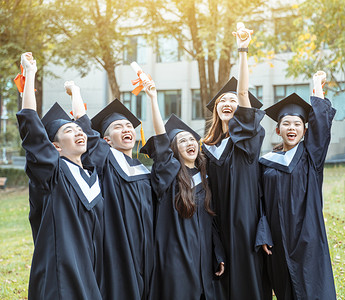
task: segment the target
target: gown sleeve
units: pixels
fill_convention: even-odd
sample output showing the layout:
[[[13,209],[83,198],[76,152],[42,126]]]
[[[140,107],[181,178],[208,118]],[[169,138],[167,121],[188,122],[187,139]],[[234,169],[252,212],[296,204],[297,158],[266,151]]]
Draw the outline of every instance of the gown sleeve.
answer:
[[[229,122],[229,129],[230,137],[235,146],[243,151],[246,155],[250,164],[258,157],[265,133],[263,128],[260,123],[266,112],[255,108],[248,108],[239,106],[236,111],[233,118]]]
[[[212,239],[214,258],[214,268],[215,272],[218,268],[218,267],[221,262],[226,263],[226,257],[224,248],[220,238],[220,234],[218,225],[215,217],[213,217],[212,226]]]
[[[95,166],[99,167],[103,166],[108,153],[110,149],[110,147],[105,140],[101,138],[99,132],[93,130],[91,125],[91,121],[86,114],[76,120],[76,124],[80,126],[86,134],[88,138],[87,143],[87,152],[83,156],[83,160],[87,156]]]
[[[157,195],[159,200],[163,194],[171,185],[175,179],[180,169],[180,164],[178,160],[174,158],[172,150],[170,148],[170,142],[168,137],[166,133],[154,136],[150,138],[147,142],[144,147],[141,148],[140,152],[149,155],[154,161],[151,172],[151,182],[153,189]]]
[[[19,128],[20,136],[22,140],[22,146],[26,153],[26,172],[31,181],[32,184],[41,189],[47,190],[51,190],[52,186],[51,184],[54,179],[54,173],[59,163],[59,154],[49,139],[45,129],[35,110],[27,109],[23,109],[17,113],[17,117]]]
[[[317,170],[323,169],[323,167],[327,152],[331,137],[331,131],[332,121],[336,112],[336,110],[331,106],[331,102],[327,99],[324,99],[312,96],[310,100],[311,102],[312,108],[309,114],[308,127],[305,136],[305,145],[312,160]]]
[[[260,208],[260,216],[259,221],[257,227],[255,244],[254,247],[256,252],[258,252],[261,247],[261,246],[266,244],[270,246],[274,246],[271,232],[266,215],[264,201],[264,195],[262,187],[262,183],[259,179],[258,185],[259,190]],[[259,164],[260,172],[260,174],[263,174],[262,165]]]

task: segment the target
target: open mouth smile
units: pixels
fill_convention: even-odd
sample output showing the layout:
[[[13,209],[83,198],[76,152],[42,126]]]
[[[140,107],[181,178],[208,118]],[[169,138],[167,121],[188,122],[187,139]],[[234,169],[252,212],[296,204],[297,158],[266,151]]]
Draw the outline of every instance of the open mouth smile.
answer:
[[[297,134],[295,133],[288,133],[287,136],[289,140],[294,140],[297,136]]]
[[[230,108],[226,107],[224,108],[223,108],[222,112],[225,113],[232,113],[232,110]]]
[[[196,150],[195,147],[189,147],[191,148],[187,148],[186,152],[188,153],[186,154],[193,155],[194,155]]]
[[[84,138],[80,138],[76,140],[75,143],[80,145],[84,145],[85,143],[85,139]]]
[[[133,138],[131,134],[126,134],[122,136],[122,140],[125,141],[132,141]]]

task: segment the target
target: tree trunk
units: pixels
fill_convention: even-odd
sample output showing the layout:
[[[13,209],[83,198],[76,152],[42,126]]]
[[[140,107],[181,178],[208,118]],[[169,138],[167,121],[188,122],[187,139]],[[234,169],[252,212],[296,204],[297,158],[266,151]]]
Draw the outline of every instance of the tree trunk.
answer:
[[[43,93],[43,77],[41,76],[36,76],[35,79],[35,87],[37,91],[35,93],[36,99],[37,113],[40,118],[42,117]]]
[[[119,87],[117,83],[115,72],[115,67],[116,66],[112,65],[108,67],[106,65],[105,69],[107,73],[109,84],[111,90],[112,96],[112,100],[114,100],[116,98],[120,100],[120,92]]]
[[[214,60],[213,58],[209,57],[208,58],[207,62],[208,64],[208,73],[209,87],[209,91],[210,97],[212,97],[217,93],[218,89],[218,88],[215,77]],[[209,100],[211,100],[210,98]]]

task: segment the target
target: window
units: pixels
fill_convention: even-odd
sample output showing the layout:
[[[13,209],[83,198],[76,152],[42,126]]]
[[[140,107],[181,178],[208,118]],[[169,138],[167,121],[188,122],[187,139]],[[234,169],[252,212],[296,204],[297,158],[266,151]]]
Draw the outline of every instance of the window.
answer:
[[[192,90],[192,119],[194,120],[203,119],[202,104],[201,98],[200,95],[200,91],[199,89],[197,90]]]
[[[147,54],[146,41],[143,37],[139,36],[133,36],[127,38],[126,44],[124,52],[124,64],[129,64],[134,61],[136,61],[139,65],[148,63],[147,62]]]
[[[142,121],[146,119],[146,113],[145,115],[146,109],[145,93],[141,92],[136,96],[130,92],[123,92],[122,95],[123,104],[139,119]]]
[[[256,86],[253,88],[249,88],[249,90],[256,98],[262,102],[263,100],[263,87],[261,86]]]
[[[179,90],[172,90],[168,91],[158,91],[158,102],[161,114],[163,119],[168,119],[172,113],[173,113],[179,117],[181,116],[181,91]]]
[[[302,84],[298,85],[278,85],[274,86],[274,104],[291,94],[294,93],[298,94],[301,98],[308,102],[309,102],[310,92],[309,84]]]
[[[171,37],[170,38],[164,37],[159,37],[158,40],[157,63],[162,63],[177,62],[181,60],[182,52],[178,45],[178,44],[177,40]]]

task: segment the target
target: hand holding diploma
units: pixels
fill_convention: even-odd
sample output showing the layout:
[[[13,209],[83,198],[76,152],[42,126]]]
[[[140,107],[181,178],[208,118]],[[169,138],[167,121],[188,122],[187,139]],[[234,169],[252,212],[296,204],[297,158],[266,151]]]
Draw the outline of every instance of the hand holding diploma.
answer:
[[[151,75],[146,75],[141,68],[136,62],[133,62],[130,64],[132,68],[138,76],[139,78],[135,80],[132,80],[132,84],[135,85],[138,83],[140,84],[132,91],[133,94],[137,96],[144,87],[143,82],[148,82],[153,79],[149,76]],[[151,85],[147,88],[151,89],[155,89],[155,85]]]
[[[237,31],[231,33],[237,38],[237,42],[238,48],[248,48],[248,46],[251,40],[251,34],[253,34],[253,30],[250,30],[246,28],[242,22],[238,22],[240,23],[237,23]]]

